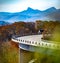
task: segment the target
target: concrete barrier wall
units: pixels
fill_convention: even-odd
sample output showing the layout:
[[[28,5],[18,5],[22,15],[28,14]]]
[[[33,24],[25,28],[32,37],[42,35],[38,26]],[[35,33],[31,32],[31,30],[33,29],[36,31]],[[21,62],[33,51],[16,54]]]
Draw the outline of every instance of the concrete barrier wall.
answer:
[[[29,40],[27,42],[27,40],[15,38],[16,39],[12,39],[12,41],[19,43],[24,44],[35,46],[38,47],[36,46],[41,47],[49,48],[54,49],[60,48],[59,47],[59,45],[53,43],[43,42],[44,41],[37,42]]]

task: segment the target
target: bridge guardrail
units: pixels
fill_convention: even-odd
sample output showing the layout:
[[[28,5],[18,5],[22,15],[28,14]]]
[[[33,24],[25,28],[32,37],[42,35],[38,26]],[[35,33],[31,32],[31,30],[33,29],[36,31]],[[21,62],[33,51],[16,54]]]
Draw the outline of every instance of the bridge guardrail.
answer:
[[[22,39],[18,39],[17,37],[14,37],[12,38],[12,41],[19,42],[19,43],[27,44],[27,45],[32,45],[32,46],[42,46],[43,48],[44,46],[48,48],[53,48],[53,49],[56,49],[57,48],[57,49],[60,49],[60,44],[57,45],[57,44],[55,44],[51,42],[46,42],[45,40],[41,40],[41,42],[39,43],[34,41],[30,41],[31,40],[28,41],[23,39],[23,40]],[[24,40],[24,41],[23,41]]]

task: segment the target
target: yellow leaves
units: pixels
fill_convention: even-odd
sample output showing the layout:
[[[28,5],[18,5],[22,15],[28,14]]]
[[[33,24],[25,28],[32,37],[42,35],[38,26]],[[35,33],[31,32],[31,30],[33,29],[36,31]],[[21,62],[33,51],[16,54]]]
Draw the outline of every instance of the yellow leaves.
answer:
[[[53,34],[52,38],[51,39],[56,42],[60,42],[60,25],[59,25],[57,26],[56,26],[54,31]]]

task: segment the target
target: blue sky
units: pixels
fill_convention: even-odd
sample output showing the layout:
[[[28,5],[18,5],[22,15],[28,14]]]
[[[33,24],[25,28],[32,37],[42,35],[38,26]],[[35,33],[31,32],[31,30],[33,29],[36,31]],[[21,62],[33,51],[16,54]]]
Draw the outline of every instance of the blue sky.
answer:
[[[60,4],[59,6],[60,2],[60,0],[0,0],[0,12],[19,12],[24,10],[28,8],[29,7],[33,8],[34,9],[44,10],[49,8],[52,7],[56,7],[57,9],[60,8]]]

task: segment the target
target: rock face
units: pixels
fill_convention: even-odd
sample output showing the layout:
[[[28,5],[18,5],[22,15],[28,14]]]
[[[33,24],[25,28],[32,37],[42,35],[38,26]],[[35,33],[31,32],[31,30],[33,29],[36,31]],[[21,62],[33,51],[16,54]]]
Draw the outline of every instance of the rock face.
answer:
[[[28,6],[27,10],[21,11],[23,12],[12,13],[4,12],[0,12],[0,21],[7,21],[11,22],[20,21],[29,21],[42,20],[49,20],[47,21],[51,20],[56,21],[60,21],[60,9],[55,9],[57,8],[52,7],[46,10],[42,11],[35,9],[33,9],[29,7]]]

